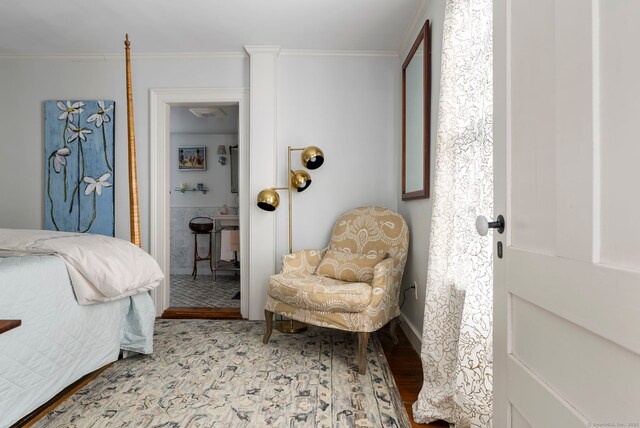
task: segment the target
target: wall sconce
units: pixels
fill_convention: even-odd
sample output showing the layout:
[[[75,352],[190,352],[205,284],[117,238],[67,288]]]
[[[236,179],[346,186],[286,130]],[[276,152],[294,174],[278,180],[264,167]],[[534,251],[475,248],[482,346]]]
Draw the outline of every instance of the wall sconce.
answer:
[[[223,166],[227,164],[227,153],[226,146],[222,145],[219,145],[217,149],[218,161]]]
[[[292,200],[291,196],[292,190],[299,192],[306,190],[310,185],[312,181],[310,174],[306,171],[302,170],[291,170],[291,151],[302,151],[300,159],[303,166],[311,171],[318,168],[324,163],[324,153],[318,147],[312,146],[304,148],[293,148],[289,145],[288,150],[288,162],[287,167],[289,174],[287,187],[277,187],[265,189],[260,192],[257,197],[257,206],[266,211],[275,211],[279,205],[280,201],[278,190],[288,190],[288,201],[289,243],[289,253],[292,253]]]

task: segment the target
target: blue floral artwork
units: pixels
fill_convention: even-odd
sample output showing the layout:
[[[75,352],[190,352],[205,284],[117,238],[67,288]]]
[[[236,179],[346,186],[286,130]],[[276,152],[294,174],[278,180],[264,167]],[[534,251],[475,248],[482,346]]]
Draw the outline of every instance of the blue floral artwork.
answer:
[[[114,101],[88,101],[54,100],[44,102],[45,126],[45,229],[50,230],[96,233],[114,237],[114,191],[113,186],[114,168],[114,119],[115,105]]]

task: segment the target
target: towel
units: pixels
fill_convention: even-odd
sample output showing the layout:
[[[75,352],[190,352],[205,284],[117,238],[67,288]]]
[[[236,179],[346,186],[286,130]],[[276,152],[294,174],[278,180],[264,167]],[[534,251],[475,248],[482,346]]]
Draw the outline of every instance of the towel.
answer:
[[[235,252],[239,251],[239,230],[233,230],[223,229],[221,236],[221,245],[220,260],[235,260],[236,258]]]

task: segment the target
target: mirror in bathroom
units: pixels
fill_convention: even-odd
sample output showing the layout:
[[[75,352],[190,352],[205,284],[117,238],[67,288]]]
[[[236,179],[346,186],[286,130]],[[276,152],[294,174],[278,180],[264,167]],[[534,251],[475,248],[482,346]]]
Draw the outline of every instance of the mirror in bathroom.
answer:
[[[430,107],[430,60],[429,21],[427,21],[420,32],[409,53],[403,65],[402,78],[402,194],[402,200],[429,198],[430,152]]]
[[[229,146],[230,166],[231,179],[230,183],[231,193],[238,193],[238,171],[239,167],[238,150],[238,145],[233,146]]]

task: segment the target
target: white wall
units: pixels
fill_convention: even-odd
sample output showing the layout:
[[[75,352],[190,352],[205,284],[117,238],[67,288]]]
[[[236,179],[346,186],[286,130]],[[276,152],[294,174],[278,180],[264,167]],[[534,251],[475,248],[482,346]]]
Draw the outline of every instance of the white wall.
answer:
[[[640,227],[638,227],[638,213],[640,209],[640,200],[637,190],[632,193],[621,191],[622,183],[640,183],[640,169],[638,165],[640,158],[640,147],[637,136],[638,113],[640,109],[640,87],[637,83],[637,78],[640,67],[640,57],[637,47],[637,41],[640,36],[640,28],[634,18],[640,15],[640,3],[631,1],[603,2],[600,6],[600,23],[601,77],[600,81],[601,107],[601,169],[602,182],[601,227],[601,257],[604,264],[638,271],[640,267]],[[636,81],[632,86],[627,84]]]
[[[227,147],[238,144],[238,136],[237,107],[235,107],[235,130],[226,124],[219,127],[210,119],[211,124],[206,128],[197,124],[201,121],[188,111],[188,116],[175,115],[174,110],[182,108],[171,107],[171,127],[175,129],[190,130],[206,130],[213,133],[218,129],[237,132],[236,134],[192,133],[170,133],[170,187],[171,191],[170,202],[170,274],[191,274],[193,267],[193,254],[194,238],[188,227],[188,222],[195,216],[211,217],[219,213],[220,208],[227,205],[233,213],[237,213],[238,201],[237,194],[231,193],[231,168],[229,162],[222,166],[218,161],[217,148],[220,144]],[[181,171],[177,169],[179,147],[194,147],[201,146],[206,147],[206,159],[207,169],[203,171]],[[182,193],[175,190],[182,183],[187,183],[189,188],[195,188],[198,183],[203,183],[205,188],[209,189],[206,194],[199,191],[189,191]],[[199,254],[207,254],[208,244],[204,236],[199,239]],[[205,262],[199,265],[199,275],[212,275]],[[184,122],[192,123],[193,127],[184,127]],[[216,234],[212,239],[219,239]],[[190,115],[197,120],[192,121]]]
[[[217,147],[221,144],[227,147],[227,154],[229,146],[236,145],[238,140],[237,135],[213,134],[171,134],[170,144],[171,148],[170,158],[171,172],[170,184],[171,188],[171,207],[221,207],[226,204],[230,207],[237,207],[236,194],[231,193],[230,185],[231,175],[229,162],[223,166],[218,162]],[[180,171],[177,167],[179,147],[194,147],[201,146],[206,147],[206,157],[207,167],[206,171]],[[203,183],[205,188],[211,189],[205,194],[198,192],[186,192],[182,193],[174,190],[179,187],[180,183],[188,183],[189,188],[195,188],[197,183]]]
[[[400,144],[400,60],[394,56],[282,54],[277,60],[277,105],[276,124],[277,130],[276,177],[265,179],[264,187],[285,185],[286,181],[286,146],[319,145],[326,153],[326,164],[312,173],[314,183],[306,192],[294,195],[294,240],[296,248],[325,247],[335,218],[344,211],[357,206],[375,204],[397,209],[398,167]],[[41,228],[43,224],[43,178],[42,101],[49,99],[114,99],[116,103],[115,191],[116,236],[129,239],[129,227],[125,81],[123,59],[110,57],[100,58],[61,57],[57,58],[0,58],[0,146],[2,150],[0,167],[0,228]],[[210,55],[199,58],[175,56],[133,57],[133,80],[140,205],[143,247],[149,249],[150,198],[149,93],[150,88],[249,87],[249,58],[237,55]],[[286,195],[282,195],[283,207],[275,213],[276,256],[266,263],[278,268],[281,254],[287,252],[287,222]],[[252,316],[262,316],[261,302],[264,298],[264,279],[252,277],[250,286],[256,294],[251,312]],[[251,216],[261,216],[270,225],[274,214],[251,208]],[[251,111],[254,118],[266,115],[255,105]],[[253,175],[262,167],[254,162],[249,169]],[[254,245],[265,246],[257,232]],[[251,141],[259,145],[260,139],[252,134]],[[255,154],[258,147],[251,146],[251,151]],[[267,261],[252,260],[252,264]]]
[[[2,151],[0,161],[0,227],[13,228],[41,228],[43,224],[43,101],[50,99],[112,99],[116,101],[115,180],[115,198],[116,236],[127,239],[129,234],[125,68],[124,59],[109,57],[100,58],[64,57],[41,58],[35,57],[31,59],[15,58],[1,58],[0,63],[0,144]],[[142,242],[144,248],[149,248],[149,89],[165,87],[248,87],[248,57],[237,55],[212,55],[199,57],[133,57],[132,72],[138,168]]]
[[[399,94],[400,88],[399,61],[397,57],[378,58],[360,57],[292,55],[281,53],[278,66],[278,105],[277,182],[273,186],[287,186],[287,146],[302,147],[313,145],[320,147],[325,152],[325,163],[318,169],[310,172],[313,182],[306,191],[293,194],[293,249],[322,248],[327,245],[333,223],[342,212],[362,205],[383,205],[395,210],[397,206],[399,136],[400,111]],[[276,262],[279,267],[280,255],[288,253],[286,191],[281,194],[281,208],[277,210],[277,234]],[[293,169],[300,169],[300,152],[293,152]]]
[[[406,295],[406,300],[402,310],[405,323],[409,329],[408,333],[413,333],[413,339],[421,338],[422,334],[428,257],[432,207],[432,198],[407,201],[402,201],[401,176],[401,163],[398,159],[398,181],[397,190],[398,210],[408,223],[410,231],[410,250],[403,280],[403,290],[416,282],[418,298],[415,298],[414,290],[407,290]],[[408,51],[418,34],[419,30],[427,19],[430,20],[431,32],[431,116],[430,145],[431,161],[430,194],[433,194],[433,174],[435,163],[437,129],[438,117],[438,105],[440,82],[440,73],[442,46],[442,36],[445,4],[445,0],[431,0],[426,3],[426,7],[417,22],[418,24],[410,36],[408,47],[404,47],[401,57],[402,63],[407,58]],[[417,345],[415,339],[412,344]]]

